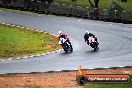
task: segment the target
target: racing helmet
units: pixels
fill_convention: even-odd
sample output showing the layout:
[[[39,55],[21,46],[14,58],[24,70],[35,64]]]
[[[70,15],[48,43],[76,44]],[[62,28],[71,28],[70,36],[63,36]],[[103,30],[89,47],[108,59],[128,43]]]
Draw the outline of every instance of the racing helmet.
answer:
[[[87,34],[89,34],[89,31],[84,32]]]
[[[58,35],[62,35],[62,31],[57,32],[60,34]]]

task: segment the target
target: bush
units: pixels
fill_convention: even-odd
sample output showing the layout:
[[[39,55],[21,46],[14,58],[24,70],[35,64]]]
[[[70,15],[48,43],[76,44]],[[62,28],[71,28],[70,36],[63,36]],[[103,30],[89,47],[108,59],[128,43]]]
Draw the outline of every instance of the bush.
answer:
[[[121,16],[124,10],[123,7],[120,6],[117,2],[113,1],[112,2],[110,5],[108,9],[107,15],[110,20],[120,20],[121,18]]]

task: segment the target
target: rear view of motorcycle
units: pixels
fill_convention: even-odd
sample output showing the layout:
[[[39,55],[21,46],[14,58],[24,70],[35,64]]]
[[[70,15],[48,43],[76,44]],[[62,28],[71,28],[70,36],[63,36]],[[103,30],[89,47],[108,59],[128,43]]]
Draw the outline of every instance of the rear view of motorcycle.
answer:
[[[99,49],[99,45],[98,47],[99,44],[96,40],[95,42],[95,37],[94,39],[92,35],[91,38],[90,36],[88,40],[91,47],[94,48],[94,51],[98,51]]]
[[[68,53],[69,53],[73,51],[73,50],[72,46],[70,42],[66,41],[66,39],[62,38],[61,37],[59,43],[67,54]]]

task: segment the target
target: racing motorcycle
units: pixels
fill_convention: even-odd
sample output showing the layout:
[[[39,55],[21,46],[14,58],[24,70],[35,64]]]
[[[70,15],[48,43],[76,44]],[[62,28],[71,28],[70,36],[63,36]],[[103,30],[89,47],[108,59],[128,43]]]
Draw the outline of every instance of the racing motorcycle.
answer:
[[[66,53],[72,52],[73,50],[72,45],[67,41],[65,40],[67,39],[61,38],[60,39],[59,44],[60,44]]]
[[[88,40],[91,47],[94,48],[94,52],[95,51],[99,50],[99,47],[97,46],[100,44],[95,41],[95,37],[94,39],[92,35],[91,38],[90,36]]]

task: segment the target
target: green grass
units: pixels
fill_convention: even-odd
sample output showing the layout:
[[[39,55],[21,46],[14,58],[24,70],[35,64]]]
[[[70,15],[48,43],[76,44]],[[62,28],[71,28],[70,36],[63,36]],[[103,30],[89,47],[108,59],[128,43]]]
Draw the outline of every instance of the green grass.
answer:
[[[122,83],[108,84],[109,83],[105,84],[87,84],[82,88],[132,88],[132,77],[131,75],[131,79],[130,83]]]
[[[0,24],[0,58],[16,57],[20,56],[36,54],[36,53],[40,53],[54,50],[59,48],[58,41],[57,43],[57,38],[48,34],[42,33],[37,32],[32,30],[28,30],[20,28],[13,27]]]
[[[73,5],[77,6],[78,5],[83,7],[90,6],[90,3],[89,5],[88,0],[77,0],[76,2],[72,2],[72,0],[55,0],[54,2],[60,3],[64,3],[69,5]]]

